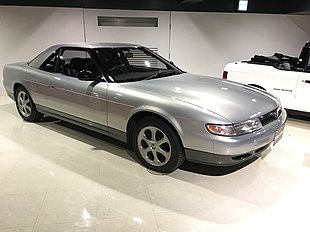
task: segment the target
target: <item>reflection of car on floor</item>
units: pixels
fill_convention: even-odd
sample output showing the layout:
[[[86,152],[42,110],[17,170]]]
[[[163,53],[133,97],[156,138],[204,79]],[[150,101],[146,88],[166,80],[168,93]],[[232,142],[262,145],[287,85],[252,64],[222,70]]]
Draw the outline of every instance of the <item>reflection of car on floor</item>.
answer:
[[[226,64],[223,74],[223,78],[255,86],[266,90],[279,97],[284,108],[296,111],[302,111],[310,113],[310,42],[307,42],[303,48],[299,57],[299,58],[276,53],[272,56],[268,57],[264,56],[256,55],[249,61],[244,61]]]
[[[130,144],[140,160],[147,168],[161,172],[171,172],[181,165],[185,159],[196,162],[218,165],[230,165],[240,163],[258,155],[270,145],[276,143],[281,137],[286,119],[286,112],[282,108],[279,100],[265,91],[219,79],[194,75],[184,72],[160,56],[142,46],[126,44],[66,44],[51,47],[29,62],[6,65],[4,69],[4,86],[9,96],[16,101],[18,112],[25,121],[37,121],[44,115],[50,115],[113,137]]]

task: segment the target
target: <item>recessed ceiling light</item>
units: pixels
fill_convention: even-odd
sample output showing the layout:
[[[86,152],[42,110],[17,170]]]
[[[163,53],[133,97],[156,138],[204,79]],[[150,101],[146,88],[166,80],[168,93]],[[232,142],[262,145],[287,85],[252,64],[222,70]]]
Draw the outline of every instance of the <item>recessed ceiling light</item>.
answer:
[[[238,10],[241,11],[247,11],[248,5],[248,0],[239,0]]]

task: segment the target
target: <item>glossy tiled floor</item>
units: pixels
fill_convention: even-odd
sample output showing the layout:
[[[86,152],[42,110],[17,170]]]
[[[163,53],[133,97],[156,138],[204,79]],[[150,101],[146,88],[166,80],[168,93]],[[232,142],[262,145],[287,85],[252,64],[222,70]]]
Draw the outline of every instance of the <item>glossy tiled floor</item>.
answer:
[[[0,232],[34,232],[108,231],[148,231],[176,232],[205,231],[247,231],[310,231],[309,215],[310,205],[310,122],[289,119],[283,138],[263,160],[259,159],[237,171],[225,175],[217,176],[178,170],[169,175],[157,175],[150,173],[133,160],[123,145],[108,139],[83,133],[83,130],[73,130],[69,124],[56,121],[48,121],[36,124],[23,122],[17,113],[13,102],[5,96],[0,99]]]

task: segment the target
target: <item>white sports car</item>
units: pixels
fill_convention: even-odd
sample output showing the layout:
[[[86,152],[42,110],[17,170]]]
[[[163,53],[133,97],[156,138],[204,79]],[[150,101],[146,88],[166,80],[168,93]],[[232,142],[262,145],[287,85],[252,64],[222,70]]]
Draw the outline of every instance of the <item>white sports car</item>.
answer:
[[[251,85],[265,90],[279,97],[281,100],[283,107],[295,111],[301,111],[310,113],[310,42],[307,42],[303,48],[299,57],[299,58],[276,53],[272,56],[268,57],[264,56],[256,55],[249,61],[241,61],[227,64],[223,73],[223,79],[227,79]]]

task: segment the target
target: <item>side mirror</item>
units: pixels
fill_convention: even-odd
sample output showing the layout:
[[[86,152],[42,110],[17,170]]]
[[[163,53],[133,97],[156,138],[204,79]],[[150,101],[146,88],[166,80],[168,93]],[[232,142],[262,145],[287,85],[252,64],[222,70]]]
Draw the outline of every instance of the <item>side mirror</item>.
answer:
[[[82,81],[94,81],[98,80],[98,77],[93,73],[89,71],[83,70],[79,71],[77,74],[77,78]]]

